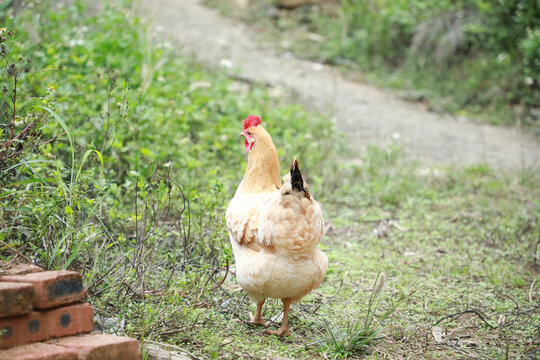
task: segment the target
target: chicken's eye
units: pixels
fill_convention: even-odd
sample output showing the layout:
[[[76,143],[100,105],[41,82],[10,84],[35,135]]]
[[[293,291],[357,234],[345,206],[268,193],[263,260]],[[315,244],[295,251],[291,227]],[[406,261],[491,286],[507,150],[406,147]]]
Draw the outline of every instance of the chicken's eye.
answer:
[[[251,132],[248,131],[247,133],[250,137],[252,135]]]

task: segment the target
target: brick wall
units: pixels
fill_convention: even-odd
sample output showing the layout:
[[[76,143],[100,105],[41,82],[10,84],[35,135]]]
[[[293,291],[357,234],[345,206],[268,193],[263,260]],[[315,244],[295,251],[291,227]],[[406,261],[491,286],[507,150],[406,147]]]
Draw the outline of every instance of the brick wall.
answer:
[[[140,348],[137,340],[132,338],[105,334],[91,333],[93,328],[93,307],[86,301],[87,291],[83,284],[81,274],[73,271],[45,271],[34,265],[0,263],[0,360],[141,360]]]

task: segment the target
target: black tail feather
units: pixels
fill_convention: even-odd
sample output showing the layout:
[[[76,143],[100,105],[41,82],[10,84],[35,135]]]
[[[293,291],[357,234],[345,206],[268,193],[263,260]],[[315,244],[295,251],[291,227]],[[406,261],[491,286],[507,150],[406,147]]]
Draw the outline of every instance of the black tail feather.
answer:
[[[295,157],[292,164],[291,165],[290,171],[291,181],[292,188],[297,191],[301,191],[307,194],[309,194],[309,192],[304,187],[304,182],[300,171],[298,166],[298,162],[296,158],[297,157]]]

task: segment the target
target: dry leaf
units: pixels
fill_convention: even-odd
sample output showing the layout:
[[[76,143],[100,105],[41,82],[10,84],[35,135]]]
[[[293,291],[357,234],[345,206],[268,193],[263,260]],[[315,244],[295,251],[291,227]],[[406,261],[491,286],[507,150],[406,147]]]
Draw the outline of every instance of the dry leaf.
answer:
[[[447,336],[444,333],[444,332],[443,328],[436,326],[432,328],[432,334],[435,339],[436,342],[440,344],[441,343],[445,342],[444,338]]]
[[[212,86],[213,85],[209,82],[203,81],[197,81],[190,84],[189,89],[190,92],[194,91],[200,88],[211,88]]]
[[[394,220],[390,220],[389,223],[389,225],[394,227],[400,231],[405,232],[406,230],[398,221]]]
[[[470,346],[478,346],[482,345],[482,343],[480,339],[476,338],[469,338],[465,339],[462,339],[462,341],[465,345]]]

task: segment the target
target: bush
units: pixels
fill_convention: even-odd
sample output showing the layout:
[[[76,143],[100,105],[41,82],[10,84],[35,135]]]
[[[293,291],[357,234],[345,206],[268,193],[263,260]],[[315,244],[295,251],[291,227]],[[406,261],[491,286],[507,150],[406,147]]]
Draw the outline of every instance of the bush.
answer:
[[[488,100],[496,102],[499,96],[509,104],[522,103],[527,106],[534,106],[538,105],[540,85],[537,81],[540,77],[540,47],[538,41],[540,6],[537,1],[525,0],[491,2],[466,0],[455,2],[448,1],[429,3],[417,0],[368,2],[349,0],[343,3],[345,43],[342,55],[352,60],[365,58],[364,63],[377,67],[381,62],[391,67],[399,67],[408,62],[420,67],[417,71],[440,71],[446,67],[452,68],[460,67],[464,59],[474,59],[478,62],[486,62],[481,72],[474,68],[467,71],[464,77],[485,78],[488,72],[495,69],[500,77],[487,78],[488,83],[480,82],[469,91],[475,92],[469,96],[477,95],[494,87],[498,87]],[[513,74],[519,76],[512,82]]]

